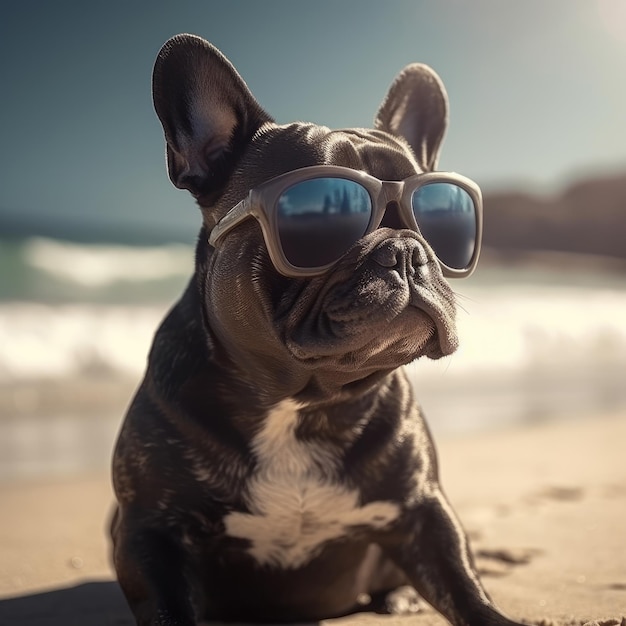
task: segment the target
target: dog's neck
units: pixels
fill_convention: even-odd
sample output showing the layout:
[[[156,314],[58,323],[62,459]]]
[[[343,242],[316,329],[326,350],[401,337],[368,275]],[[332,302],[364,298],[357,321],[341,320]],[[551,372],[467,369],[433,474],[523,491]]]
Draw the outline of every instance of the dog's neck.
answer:
[[[337,373],[298,367],[298,365],[268,358],[267,356],[250,353],[238,354],[229,347],[222,346],[214,337],[210,359],[215,371],[229,380],[223,382],[238,390],[235,397],[242,409],[252,406],[267,410],[286,401],[292,401],[300,407],[317,411],[334,411],[340,409],[347,409],[356,405],[366,405],[380,395],[385,388],[389,386],[400,373],[396,370],[380,371],[357,380],[347,374],[342,378]]]

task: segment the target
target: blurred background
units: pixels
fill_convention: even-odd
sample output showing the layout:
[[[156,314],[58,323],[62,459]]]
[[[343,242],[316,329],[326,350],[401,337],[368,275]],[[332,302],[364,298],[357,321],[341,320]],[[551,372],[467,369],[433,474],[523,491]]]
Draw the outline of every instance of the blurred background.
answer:
[[[469,175],[482,186],[486,208],[485,251],[475,276],[452,284],[459,297],[461,349],[447,360],[412,364],[411,377],[438,436],[453,436],[551,419],[589,419],[607,413],[626,415],[626,6],[623,0],[401,0],[283,1],[84,2],[59,0],[53,3],[26,1],[3,3],[0,35],[0,481],[64,475],[106,468],[123,413],[142,375],[153,332],[190,277],[200,214],[190,196],[173,188],[166,175],[162,131],[151,106],[151,67],[163,41],[180,32],[193,32],[216,44],[238,69],[264,108],[281,124],[298,119],[333,126],[369,126],[394,76],[409,62],[427,62],[442,76],[451,100],[451,121],[439,168]]]

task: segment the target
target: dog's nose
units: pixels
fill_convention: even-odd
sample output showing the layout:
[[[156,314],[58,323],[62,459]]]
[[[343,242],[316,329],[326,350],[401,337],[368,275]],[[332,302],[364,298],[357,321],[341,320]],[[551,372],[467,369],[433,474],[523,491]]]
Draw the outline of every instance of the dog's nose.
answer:
[[[406,237],[398,236],[387,239],[373,252],[372,257],[380,266],[387,268],[406,268],[409,274],[413,274],[416,268],[428,264],[428,257],[422,244],[414,237]]]

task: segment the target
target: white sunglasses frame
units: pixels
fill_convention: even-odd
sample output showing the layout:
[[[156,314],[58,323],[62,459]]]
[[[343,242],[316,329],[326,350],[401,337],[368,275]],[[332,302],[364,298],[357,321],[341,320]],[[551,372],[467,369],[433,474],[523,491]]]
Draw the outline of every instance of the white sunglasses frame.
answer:
[[[400,214],[407,227],[421,234],[411,206],[412,195],[417,189],[432,183],[450,183],[459,187],[468,193],[474,204],[476,221],[476,234],[474,250],[471,259],[465,268],[451,268],[437,258],[444,276],[452,278],[463,278],[471,275],[477,264],[482,243],[483,219],[482,193],[478,185],[470,179],[452,172],[430,172],[416,174],[402,181],[382,181],[362,171],[340,166],[326,165],[317,165],[294,170],[273,178],[250,190],[247,196],[227,212],[218,222],[210,233],[209,244],[215,248],[226,234],[246,219],[253,217],[259,222],[272,263],[281,274],[290,277],[312,277],[322,275],[335,265],[340,259],[326,265],[309,268],[297,267],[290,263],[283,252],[277,220],[277,203],[282,193],[289,187],[297,183],[318,178],[341,178],[360,184],[367,190],[372,201],[372,216],[363,237],[380,227],[389,203],[396,202],[400,208]]]

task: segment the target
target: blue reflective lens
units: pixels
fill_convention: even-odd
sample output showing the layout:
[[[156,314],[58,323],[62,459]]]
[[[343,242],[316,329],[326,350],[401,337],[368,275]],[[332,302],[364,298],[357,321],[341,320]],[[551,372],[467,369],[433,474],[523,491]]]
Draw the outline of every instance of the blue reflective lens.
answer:
[[[336,262],[347,252],[349,248],[365,234],[372,215],[372,201],[367,190],[361,184],[345,179],[328,177],[312,179],[295,184],[283,192],[278,199],[277,212],[277,220],[278,232],[282,248],[286,258],[293,266],[303,268],[312,268],[324,266]]]
[[[477,218],[474,203],[467,191],[452,183],[438,183],[434,182],[425,185],[414,192],[412,198],[412,209],[420,231],[442,263],[453,269],[466,269],[470,264],[475,252],[477,233]]]

